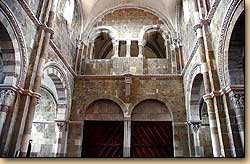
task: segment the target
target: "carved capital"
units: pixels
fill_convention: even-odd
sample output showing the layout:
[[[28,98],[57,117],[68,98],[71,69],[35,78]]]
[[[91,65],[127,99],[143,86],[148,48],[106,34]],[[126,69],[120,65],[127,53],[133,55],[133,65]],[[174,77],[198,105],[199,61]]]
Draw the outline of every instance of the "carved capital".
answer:
[[[1,90],[0,93],[0,105],[7,106],[12,106],[15,98],[15,92],[12,90]]]
[[[232,100],[233,104],[236,108],[244,107],[245,100],[244,93],[235,93],[231,95],[230,98]]]
[[[199,133],[200,128],[201,124],[201,121],[190,121],[186,123],[191,127],[189,128],[191,128],[193,133],[195,134]]]
[[[138,42],[138,46],[143,46],[143,48],[146,44],[146,40],[139,40]]]
[[[209,94],[205,94],[203,97],[203,98],[206,103],[208,99],[212,99],[213,97]]]
[[[59,130],[59,132],[67,131],[66,130],[67,126],[67,122],[65,121],[56,121],[57,126]]]
[[[80,49],[83,45],[84,44],[83,40],[77,39],[76,40],[76,47]]]
[[[193,26],[193,29],[196,33],[197,29],[201,29],[202,27],[202,25],[203,24],[199,23]]]
[[[202,19],[201,22],[202,25],[209,25],[211,22],[211,20],[207,19]]]

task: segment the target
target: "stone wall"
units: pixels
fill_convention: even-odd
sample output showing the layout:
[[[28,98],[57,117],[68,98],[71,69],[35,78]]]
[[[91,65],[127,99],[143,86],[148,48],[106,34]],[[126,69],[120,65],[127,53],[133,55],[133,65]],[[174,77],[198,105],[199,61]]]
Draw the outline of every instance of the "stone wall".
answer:
[[[158,17],[148,12],[142,10],[130,8],[127,9],[123,9],[115,11],[104,16],[101,21],[97,22],[98,23],[94,26],[112,26],[114,29],[118,31],[119,36],[120,40],[126,40],[126,34],[131,32],[132,38],[138,38],[138,36],[143,26],[161,24],[161,23]]]
[[[76,47],[77,41],[75,40],[79,39],[81,26],[80,24],[81,22],[81,16],[79,8],[75,5],[72,21],[72,24],[69,24],[63,15],[64,13],[65,5],[66,1],[60,1],[59,5],[58,6],[58,11],[56,16],[54,30],[55,28],[55,35],[53,40],[57,46],[63,53],[64,58],[67,60],[68,64],[73,65],[73,62],[76,55]]]
[[[168,60],[166,59],[149,59],[133,57],[129,58],[123,57],[118,57],[120,58],[106,59],[100,59],[90,60],[86,61],[85,68],[85,75],[115,75],[134,74],[171,74],[171,68],[168,68]]]
[[[183,0],[183,3],[181,13],[180,28],[180,32],[182,40],[183,48],[183,55],[184,63],[186,64],[192,53],[192,51],[196,43],[196,35],[194,29],[193,31],[194,22],[194,18],[193,14],[194,10],[191,2],[189,1],[191,0]]]
[[[85,111],[88,105],[94,101],[100,99],[109,99],[115,102],[120,105],[124,115],[130,116],[135,106],[140,102],[144,100],[151,99],[159,100],[165,104],[171,113],[171,120],[173,121],[174,143],[175,156],[177,157],[188,156],[189,151],[188,149],[187,128],[185,124],[186,120],[184,101],[182,78],[181,76],[132,76],[132,81],[129,88],[125,83],[125,76],[83,76],[75,79],[75,90],[72,103],[72,108],[70,118],[70,127],[68,142],[67,156],[72,157],[80,156],[81,152],[82,133],[79,131],[83,131],[83,123],[85,116]],[[126,94],[128,89],[129,89],[129,94]],[[78,128],[77,133],[74,131]]]

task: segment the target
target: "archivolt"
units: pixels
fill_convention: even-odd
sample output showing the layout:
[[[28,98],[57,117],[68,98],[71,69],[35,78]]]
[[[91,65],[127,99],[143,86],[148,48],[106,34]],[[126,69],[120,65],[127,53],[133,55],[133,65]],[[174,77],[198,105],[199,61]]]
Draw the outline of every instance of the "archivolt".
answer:
[[[10,36],[13,47],[14,53],[13,57],[9,57],[9,55],[7,58],[11,59],[6,66],[7,67],[14,69],[9,71],[11,71],[15,74],[13,80],[17,79],[16,80],[16,83],[13,85],[22,86],[24,83],[27,70],[27,53],[24,38],[21,30],[15,17],[11,11],[6,4],[2,1],[0,1],[0,20],[1,22],[5,27],[8,32],[9,36]]]

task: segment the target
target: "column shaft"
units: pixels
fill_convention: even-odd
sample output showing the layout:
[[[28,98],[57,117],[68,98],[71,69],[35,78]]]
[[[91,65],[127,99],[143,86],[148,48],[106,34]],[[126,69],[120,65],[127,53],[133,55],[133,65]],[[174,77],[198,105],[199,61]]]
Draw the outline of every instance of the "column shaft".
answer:
[[[179,48],[177,44],[175,46],[176,62],[176,67],[177,73],[181,73],[181,69],[180,58]]]
[[[131,57],[130,51],[131,45],[131,40],[127,40],[126,43],[126,57]]]
[[[5,122],[8,110],[8,106],[6,105],[1,105],[0,108],[0,135],[1,137],[2,133],[3,126]]]
[[[192,133],[193,131],[194,142],[195,156],[196,157],[201,157],[200,146],[200,138],[199,134],[200,128],[200,123],[196,124],[197,123],[191,123]]]
[[[168,68],[168,73],[172,73],[172,53],[171,49],[170,45],[171,47],[170,43],[170,39],[168,38],[166,41],[166,45],[165,43],[166,47],[166,56],[168,64],[167,66]]]
[[[197,26],[197,27],[196,31],[198,40],[200,47],[199,46],[200,61],[202,64],[202,72],[205,90],[205,94],[208,96],[203,99],[206,101],[208,113],[210,129],[211,133],[211,138],[212,142],[213,152],[214,157],[219,157],[224,154],[221,151],[221,144],[218,132],[216,117],[215,110],[213,104],[213,100],[208,95],[211,93],[211,87],[209,79],[209,75],[208,71],[206,58],[205,53],[204,44],[201,26],[200,23],[199,13],[197,4],[197,0],[193,0],[193,4],[195,12],[194,11],[195,21],[195,26]]]
[[[206,14],[204,9],[204,5],[201,0],[198,0],[198,8],[200,20],[202,20],[202,34],[204,39],[202,44],[205,45],[202,47],[204,50],[208,66],[209,77],[211,86],[211,89],[213,93],[213,99],[216,117],[218,130],[221,144],[221,151],[225,153],[221,155],[228,157],[235,156],[235,149],[234,145],[233,136],[231,132],[230,120],[228,119],[229,117],[227,109],[223,109],[223,101],[221,95],[222,94],[218,94],[220,90],[220,86],[217,68],[214,53],[212,46],[211,34],[209,28],[209,21],[204,19]]]
[[[130,157],[131,141],[131,120],[129,119],[130,120],[125,120],[124,123],[124,144],[123,153],[123,157]]]
[[[35,110],[36,104],[37,106],[38,97],[33,96],[31,99],[31,100],[28,107],[28,112],[25,124],[23,136],[21,142],[21,147],[20,149],[22,158],[23,157],[27,156],[26,155],[27,150],[31,132],[32,124],[34,116]],[[45,35],[43,41],[41,50],[40,54],[40,58],[38,63],[36,75],[34,83],[33,90],[34,92],[38,93],[41,85],[41,81],[45,64],[48,56],[47,49],[48,45],[50,40],[51,34],[49,31],[45,31]],[[47,24],[48,28],[52,28],[53,25],[56,12],[57,4],[58,0],[53,0],[51,6]]]
[[[91,44],[90,42],[90,51],[89,58],[90,60],[95,59],[93,57],[94,43],[93,41]]]
[[[76,55],[75,68],[75,69],[76,74],[79,67],[79,63],[80,65],[79,60],[81,60],[82,57],[81,56],[82,52],[84,48],[83,43],[81,40],[78,40],[77,43],[76,49],[77,47],[76,51]]]

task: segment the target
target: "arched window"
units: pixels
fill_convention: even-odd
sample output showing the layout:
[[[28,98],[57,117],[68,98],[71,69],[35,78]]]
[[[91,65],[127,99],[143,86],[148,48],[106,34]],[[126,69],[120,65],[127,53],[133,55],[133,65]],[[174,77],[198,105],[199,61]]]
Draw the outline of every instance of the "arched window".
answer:
[[[94,43],[93,54],[93,59],[110,59],[113,55],[113,47],[112,40],[108,33],[101,32],[99,36],[95,39]]]
[[[166,58],[166,52],[165,43],[164,39],[159,31],[157,31],[153,30],[153,31],[150,30],[146,32],[144,36],[146,43],[145,47],[144,48],[144,56],[147,58]]]

